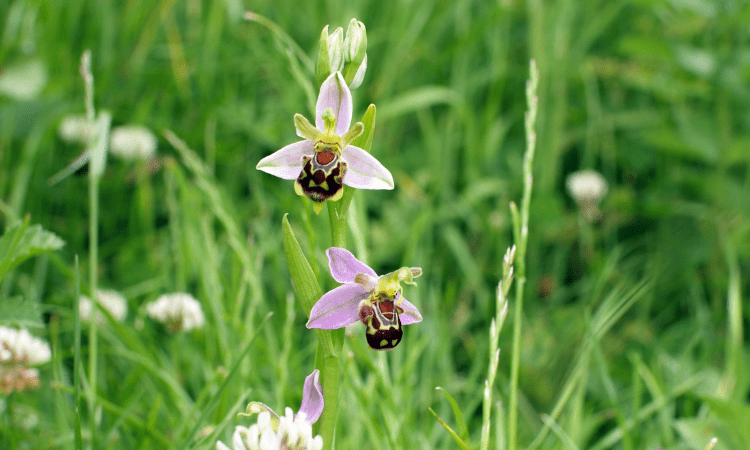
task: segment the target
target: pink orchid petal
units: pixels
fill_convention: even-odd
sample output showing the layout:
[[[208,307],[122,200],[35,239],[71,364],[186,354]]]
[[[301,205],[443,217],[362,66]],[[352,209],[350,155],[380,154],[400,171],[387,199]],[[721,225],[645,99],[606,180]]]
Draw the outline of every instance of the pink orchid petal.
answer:
[[[316,118],[315,123],[317,128],[321,131],[326,131],[322,117],[323,112],[328,108],[332,108],[336,118],[336,132],[339,136],[343,135],[349,130],[352,117],[352,97],[349,88],[340,72],[336,72],[328,77],[321,86],[316,106]]]
[[[357,189],[368,189],[372,190],[385,189],[389,190],[394,188],[394,182],[391,173],[375,158],[371,154],[356,146],[348,145],[342,153],[342,157],[348,163],[348,170],[344,179],[344,184]]]
[[[278,177],[289,180],[296,180],[302,169],[302,156],[313,156],[313,142],[305,140],[288,145],[260,160],[255,169],[257,169]]]
[[[309,375],[305,379],[303,391],[303,397],[301,405],[297,414],[304,412],[306,415],[306,421],[311,424],[314,424],[320,416],[324,408],[324,402],[322,388],[319,379],[319,370],[316,369]]]
[[[376,278],[377,276],[373,269],[357,259],[351,252],[343,248],[331,247],[325,251],[329,261],[329,266],[333,279],[339,283],[354,283],[355,278],[358,273],[366,274]]]
[[[409,302],[405,298],[401,297],[401,304],[397,306],[403,309],[403,313],[400,313],[399,316],[402,325],[407,325],[420,322],[423,320],[421,315],[416,306]]]
[[[370,294],[360,284],[345,284],[334,289],[323,295],[313,307],[310,314],[310,319],[306,325],[307,328],[332,329],[342,328],[359,320],[359,313],[358,309],[360,301],[369,297]]]

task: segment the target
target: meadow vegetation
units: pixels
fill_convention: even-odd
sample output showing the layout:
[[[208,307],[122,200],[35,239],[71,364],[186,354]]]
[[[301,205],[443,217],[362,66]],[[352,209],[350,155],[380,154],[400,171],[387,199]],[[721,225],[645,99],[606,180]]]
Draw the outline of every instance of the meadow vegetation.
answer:
[[[313,369],[318,341],[295,297],[282,242],[282,218],[285,214],[324,292],[335,287],[324,252],[330,246],[328,213],[315,214],[309,200],[296,195],[291,183],[257,171],[257,161],[295,140],[293,114],[315,117],[315,60],[321,28],[345,26],[354,16],[368,27],[368,69],[361,87],[353,92],[355,120],[373,103],[378,107],[371,153],[393,173],[395,190],[355,192],[349,212],[348,249],[380,274],[415,265],[423,269],[417,287],[404,291],[425,319],[404,329],[403,343],[389,353],[369,350],[361,323],[346,333],[343,344],[336,449],[439,449],[460,446],[431,410],[470,448],[480,448],[483,394],[491,357],[490,327],[506,251],[514,242],[509,202],[521,203],[524,186],[526,86],[531,58],[539,68],[536,140],[522,315],[514,317],[515,285],[510,288],[508,315],[498,337],[499,367],[492,387],[490,448],[559,449],[703,449],[716,436],[716,449],[750,449],[750,366],[746,330],[750,281],[750,2],[744,0],[364,1],[84,1],[10,0],[0,3],[0,218],[4,235],[0,245],[0,326],[23,328],[50,343],[51,359],[39,367],[38,387],[0,395],[0,449],[64,448],[212,448],[249,419],[236,417],[253,400],[280,410],[301,404],[303,380]],[[85,50],[90,50],[94,109],[109,112],[112,128],[132,123],[152,129],[158,140],[154,156],[126,161],[111,154],[98,166],[83,164],[61,174],[85,149],[60,137],[64,117],[85,114],[87,96],[79,68]],[[148,306],[164,294],[187,292],[202,305],[201,326],[184,332],[153,320]],[[565,187],[569,174],[586,169],[598,171],[609,186],[596,211],[584,211]],[[111,311],[90,322],[77,315],[79,292],[93,298],[92,278],[98,288],[121,292],[128,311],[121,321]],[[518,360],[518,433],[508,437],[513,328],[522,319]],[[90,196],[94,177],[98,207]],[[92,206],[99,213],[91,229]]]

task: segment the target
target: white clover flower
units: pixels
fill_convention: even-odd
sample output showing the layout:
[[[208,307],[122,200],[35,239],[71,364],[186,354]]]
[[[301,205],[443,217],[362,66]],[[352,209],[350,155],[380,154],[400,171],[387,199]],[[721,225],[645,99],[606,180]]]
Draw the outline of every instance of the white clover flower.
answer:
[[[152,302],[147,305],[147,313],[153,319],[166,325],[171,332],[183,330],[188,331],[202,327],[205,321],[201,305],[192,295],[185,293],[173,293],[160,296],[156,301]]]
[[[256,423],[249,427],[237,426],[233,435],[231,450],[321,450],[323,446],[322,436],[313,436],[312,426],[307,420],[304,411],[294,416],[291,408],[287,407],[285,411],[285,415],[278,418],[278,423],[275,429],[271,413],[267,411],[260,412]],[[219,440],[216,445],[216,450],[229,450],[231,449]]]
[[[35,365],[45,363],[49,361],[51,357],[51,352],[49,344],[44,340],[34,337],[25,329],[18,330],[0,326],[0,364],[15,363],[22,363],[26,365]]]
[[[566,185],[570,194],[575,200],[583,214],[589,221],[593,221],[599,218],[601,214],[597,206],[608,190],[608,186],[606,181],[601,174],[592,170],[582,170],[569,175],[566,181]]]
[[[134,159],[148,160],[154,156],[157,146],[157,137],[146,127],[138,125],[127,125],[114,128],[111,133],[110,142],[110,152],[114,155],[126,160],[136,160]]]
[[[287,407],[283,416],[278,416],[268,407],[262,403],[254,402],[247,405],[247,413],[239,416],[248,416],[258,413],[257,423],[249,427],[237,426],[232,438],[232,450],[321,450],[323,446],[322,436],[313,436],[312,429],[312,424],[316,422],[320,416],[324,407],[322,389],[319,380],[319,371],[315,370],[306,377],[303,392],[303,399],[298,413],[294,415],[292,409]],[[219,440],[216,444],[216,450],[230,450],[228,446]]]
[[[7,393],[14,391],[19,391],[30,388],[35,388],[39,386],[39,371],[29,366],[47,363],[51,357],[50,345],[44,340],[34,337],[25,329],[18,330],[0,326],[0,391]]]
[[[127,315],[127,302],[124,296],[118,292],[111,290],[97,290],[97,300],[101,308],[107,310],[117,322],[122,322]],[[79,304],[79,315],[83,321],[90,321],[93,307],[91,300],[88,296],[82,295]],[[96,311],[96,322],[101,325],[106,325],[107,320],[104,314],[100,311]]]
[[[95,126],[91,123],[90,123],[85,115],[70,115],[63,118],[58,128],[58,135],[65,142],[73,144],[87,144],[95,131]]]

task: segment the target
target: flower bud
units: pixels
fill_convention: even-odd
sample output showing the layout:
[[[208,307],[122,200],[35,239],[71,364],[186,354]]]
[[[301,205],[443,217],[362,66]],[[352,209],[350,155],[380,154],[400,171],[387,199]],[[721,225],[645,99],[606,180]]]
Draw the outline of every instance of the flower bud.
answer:
[[[349,24],[343,44],[345,64],[343,69],[344,78],[352,90],[360,85],[364,76],[366,69],[366,59],[367,41],[366,28],[362,22],[352,19]]]
[[[364,77],[367,67],[367,54],[365,57],[355,75],[350,85],[350,89],[353,90],[359,87],[363,81]]]
[[[352,19],[349,24],[344,41],[344,45],[346,62],[358,62],[363,60],[367,47],[367,42],[366,29],[363,23],[354,19]]]
[[[316,64],[316,80],[320,86],[329,75],[338,71],[342,71],[344,67],[344,54],[343,45],[344,41],[343,34],[343,30],[340,26],[330,36],[328,33],[328,24],[322,31],[319,42],[319,49],[318,58]]]

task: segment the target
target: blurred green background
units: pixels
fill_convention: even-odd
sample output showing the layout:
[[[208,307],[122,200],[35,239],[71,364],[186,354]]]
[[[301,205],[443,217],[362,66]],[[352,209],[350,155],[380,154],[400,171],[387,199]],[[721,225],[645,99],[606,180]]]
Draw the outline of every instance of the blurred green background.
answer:
[[[405,265],[423,267],[418,289],[406,287],[406,296],[421,309],[425,322],[406,328],[403,344],[388,354],[367,351],[360,327],[346,341],[337,448],[452,448],[454,440],[427,410],[431,407],[454,429],[458,421],[437,386],[443,387],[456,399],[468,426],[468,440],[478,448],[482,393],[488,365],[488,331],[504,252],[512,243],[508,202],[521,199],[526,78],[531,57],[540,69],[539,106],[520,375],[520,445],[538,448],[701,449],[715,435],[720,449],[750,449],[749,369],[746,339],[750,220],[750,2],[737,0],[377,1],[81,1],[6,0],[0,3],[0,220],[5,227],[26,215],[67,242],[61,251],[26,262],[2,282],[0,301],[18,297],[40,308],[31,330],[51,341],[55,352],[39,390],[12,394],[0,402],[0,445],[4,448],[74,448],[72,387],[74,309],[73,258],[80,255],[83,275],[88,273],[88,178],[84,169],[50,187],[48,180],[77,157],[83,148],[63,142],[57,132],[62,117],[84,113],[84,88],[78,69],[83,50],[91,49],[96,109],[111,111],[114,125],[143,124],[159,135],[158,155],[149,161],[127,162],[110,157],[100,187],[98,285],[125,293],[130,316],[100,329],[98,409],[81,412],[84,425],[95,420],[99,444],[107,448],[212,448],[217,438],[227,441],[247,401],[259,400],[278,410],[299,405],[304,377],[312,370],[316,342],[294,300],[281,242],[281,218],[286,212],[325,290],[333,287],[323,252],[330,244],[326,213],[317,217],[289,183],[254,170],[259,159],[296,139],[292,116],[298,112],[313,118],[314,60],[321,28],[344,26],[355,16],[368,30],[368,70],[361,88],[354,91],[355,119],[373,102],[378,108],[372,153],[394,174],[396,190],[356,193],[349,248],[381,274]],[[146,317],[144,305],[162,293],[187,290],[201,300],[208,324],[192,334],[172,335]],[[597,169],[610,184],[599,221],[586,222],[564,187],[567,175],[581,169]],[[502,331],[492,445],[502,449],[503,437],[494,435],[506,414],[512,320]],[[219,388],[255,332],[260,333],[225,389]],[[176,150],[162,133],[171,129],[198,157]],[[268,17],[279,29],[242,19],[246,10]],[[266,326],[257,328],[270,310],[275,313]]]

